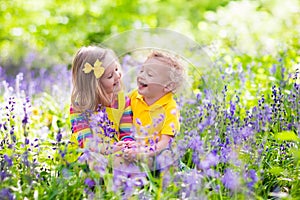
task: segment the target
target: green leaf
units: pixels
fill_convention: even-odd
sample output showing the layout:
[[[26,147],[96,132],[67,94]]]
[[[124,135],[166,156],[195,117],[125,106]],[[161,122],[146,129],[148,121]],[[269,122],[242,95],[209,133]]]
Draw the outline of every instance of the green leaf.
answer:
[[[299,162],[300,160],[300,150],[296,148],[293,148],[292,151],[292,153],[294,157],[296,160],[297,161]]]
[[[275,138],[278,140],[285,141],[295,141],[295,142],[299,141],[299,137],[292,131],[283,131],[275,134]]]
[[[284,171],[284,169],[280,167],[276,166],[275,167],[271,167],[269,171],[271,173],[275,175],[278,175]]]

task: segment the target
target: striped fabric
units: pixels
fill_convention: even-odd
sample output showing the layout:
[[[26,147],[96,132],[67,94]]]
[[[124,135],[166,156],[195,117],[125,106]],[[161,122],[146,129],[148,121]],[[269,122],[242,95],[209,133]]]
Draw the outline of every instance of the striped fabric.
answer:
[[[85,141],[89,138],[93,138],[92,132],[89,126],[89,122],[83,117],[81,113],[75,112],[71,105],[70,110],[71,126],[72,132],[71,143],[76,144],[78,144],[79,147],[84,148]],[[125,107],[120,121],[119,128],[119,134],[117,138],[118,140],[125,141],[129,140],[133,140],[135,139],[131,136],[132,124],[132,113],[130,103],[130,99],[126,95],[125,100]],[[120,109],[122,108],[118,108],[118,99],[114,104],[112,108],[113,109]],[[119,123],[117,122],[112,122],[115,123]],[[109,109],[111,108],[106,108]]]
[[[81,114],[82,113],[75,112],[71,105],[70,109],[70,113],[71,123],[72,134],[76,137],[71,137],[71,142],[77,144],[82,148],[84,147],[84,140],[88,138],[92,138],[92,133],[88,123]],[[72,138],[73,138],[73,140],[76,139],[76,141],[72,141]]]
[[[133,114],[131,109],[131,105],[130,98],[129,99],[126,95],[125,99],[126,99],[125,105],[125,109],[121,118],[119,128],[120,133],[119,136],[119,140],[123,141],[130,140],[135,140],[130,136],[132,132],[132,124]]]

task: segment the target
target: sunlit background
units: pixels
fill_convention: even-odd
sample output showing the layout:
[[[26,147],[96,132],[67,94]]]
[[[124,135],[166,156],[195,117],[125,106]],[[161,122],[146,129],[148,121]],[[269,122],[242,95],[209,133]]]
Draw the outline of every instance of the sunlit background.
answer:
[[[152,181],[148,191],[143,190],[136,196],[148,199],[170,198],[237,199],[270,199],[281,198],[292,199],[300,197],[300,154],[299,150],[300,124],[300,91],[300,0],[243,0],[239,1],[219,0],[119,0],[115,1],[107,0],[74,1],[62,0],[0,0],[0,190],[0,200],[3,196],[9,199],[66,199],[70,196],[78,199],[111,198],[117,195],[110,190],[92,190],[88,180],[93,176],[80,171],[80,176],[61,163],[65,155],[64,148],[71,134],[69,116],[71,81],[70,69],[73,55],[81,46],[106,44],[117,52],[124,70],[124,80],[128,90],[135,87],[135,67],[140,66],[146,55],[145,49],[137,49],[141,46],[145,47],[145,41],[155,44],[170,46],[169,51],[179,53],[186,62],[188,74],[188,84],[184,92],[189,97],[178,95],[177,99],[181,109],[182,119],[181,132],[176,139],[181,145],[182,161],[192,170],[176,173],[176,181],[161,194],[162,187],[158,181]],[[128,37],[127,32],[144,29],[161,30],[157,35],[133,34]],[[186,48],[184,44],[192,44],[191,48]],[[110,180],[111,176],[107,173],[106,180]]]

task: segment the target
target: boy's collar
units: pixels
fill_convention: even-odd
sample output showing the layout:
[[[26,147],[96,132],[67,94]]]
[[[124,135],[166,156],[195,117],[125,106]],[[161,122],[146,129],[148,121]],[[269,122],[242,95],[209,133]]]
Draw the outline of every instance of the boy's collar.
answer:
[[[166,94],[151,105],[150,106],[150,107],[154,105],[160,105],[162,106],[170,102],[173,98],[173,94],[174,93],[170,92]],[[141,96],[138,92],[136,98],[139,99],[146,104],[146,102],[145,102],[142,94]]]

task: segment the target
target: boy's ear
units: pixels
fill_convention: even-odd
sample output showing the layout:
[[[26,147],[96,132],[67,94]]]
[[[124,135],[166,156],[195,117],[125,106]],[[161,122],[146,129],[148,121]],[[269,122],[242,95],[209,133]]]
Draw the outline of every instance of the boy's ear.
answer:
[[[166,93],[170,92],[175,91],[176,84],[173,82],[168,83],[165,87],[164,90]]]

